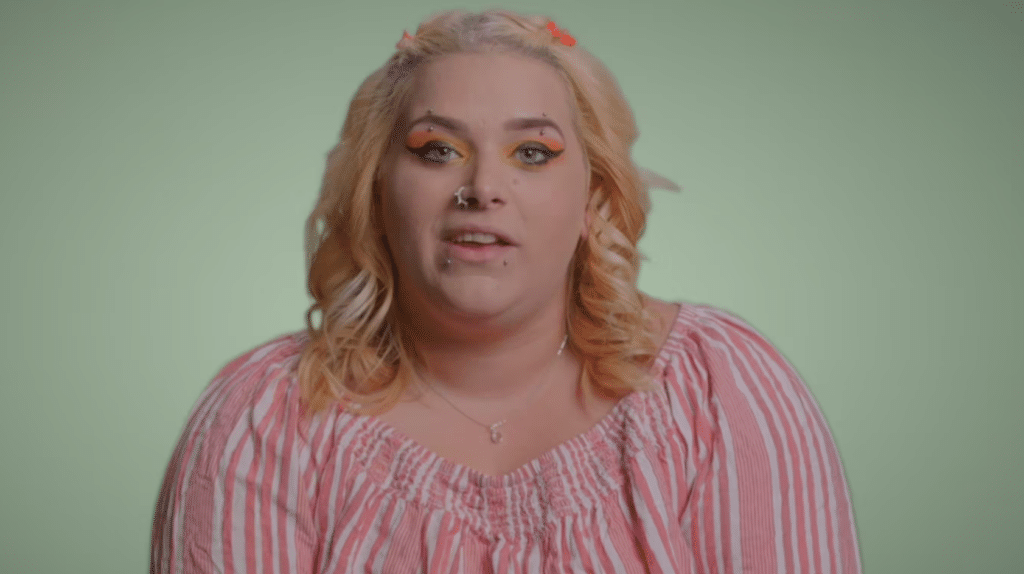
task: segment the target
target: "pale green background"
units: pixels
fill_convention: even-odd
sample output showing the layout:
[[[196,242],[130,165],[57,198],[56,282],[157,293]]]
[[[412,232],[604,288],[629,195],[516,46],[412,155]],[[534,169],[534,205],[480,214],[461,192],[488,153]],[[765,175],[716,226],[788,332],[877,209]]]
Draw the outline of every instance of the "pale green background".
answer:
[[[852,490],[865,570],[873,573],[1021,572],[1024,525],[1021,485],[1024,196],[1024,2],[977,1],[845,3],[789,2],[523,2],[517,8],[551,15],[616,72],[643,132],[635,151],[638,162],[681,183],[684,193],[654,192],[641,287],[658,297],[713,304],[741,315],[768,336],[801,372],[832,425]],[[325,158],[358,82],[388,57],[403,31],[435,9],[422,2],[250,3],[6,2],[0,4],[0,249],[3,374],[0,407],[0,572],[100,574],[146,572],[152,512],[163,472],[186,416],[203,387],[229,359],[279,334],[301,328],[305,306],[301,225],[314,200]]]

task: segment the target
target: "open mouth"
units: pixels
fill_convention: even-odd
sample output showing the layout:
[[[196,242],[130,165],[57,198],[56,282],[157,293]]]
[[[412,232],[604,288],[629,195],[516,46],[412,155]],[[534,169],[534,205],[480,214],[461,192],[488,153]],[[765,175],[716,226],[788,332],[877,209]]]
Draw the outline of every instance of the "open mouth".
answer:
[[[453,245],[470,248],[483,248],[495,246],[511,246],[511,244],[503,240],[499,239],[496,241],[488,242],[466,241],[447,240],[447,242]]]
[[[485,262],[502,256],[509,252],[513,247],[510,243],[503,241],[496,241],[488,243],[484,243],[471,241],[461,241],[447,240],[446,243],[449,247],[448,254],[451,258],[469,262],[478,263]]]
[[[447,242],[468,247],[483,247],[492,245],[505,246],[513,245],[510,241],[502,235],[492,232],[464,230],[466,231],[453,231],[447,234],[444,238]]]

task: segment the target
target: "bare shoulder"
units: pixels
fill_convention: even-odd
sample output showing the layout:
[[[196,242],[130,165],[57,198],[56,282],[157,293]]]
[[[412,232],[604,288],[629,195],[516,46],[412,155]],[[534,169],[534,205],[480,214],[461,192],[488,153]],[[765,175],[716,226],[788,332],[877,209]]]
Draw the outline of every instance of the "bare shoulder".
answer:
[[[659,349],[663,346],[668,337],[678,315],[680,309],[680,305],[676,303],[670,303],[642,293],[641,294],[645,307],[653,313],[658,323],[655,327],[656,339]]]

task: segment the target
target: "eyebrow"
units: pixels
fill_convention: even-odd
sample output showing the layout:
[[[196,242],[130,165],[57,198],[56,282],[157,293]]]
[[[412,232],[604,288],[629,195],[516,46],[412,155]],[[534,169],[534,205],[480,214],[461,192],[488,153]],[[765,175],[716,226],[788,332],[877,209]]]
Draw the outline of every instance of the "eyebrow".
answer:
[[[502,125],[506,131],[518,131],[541,127],[550,127],[556,130],[563,139],[565,137],[558,125],[553,121],[545,117],[529,117],[525,118],[514,118],[507,121]],[[438,125],[455,132],[464,133],[468,131],[466,124],[458,120],[451,118],[434,114],[421,116],[409,125],[414,125],[424,122]]]

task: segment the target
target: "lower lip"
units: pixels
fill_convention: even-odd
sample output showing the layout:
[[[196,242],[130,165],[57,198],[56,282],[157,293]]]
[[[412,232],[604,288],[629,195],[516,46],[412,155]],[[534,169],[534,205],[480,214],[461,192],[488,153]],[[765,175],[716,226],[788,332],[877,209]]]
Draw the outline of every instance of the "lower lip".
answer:
[[[452,256],[461,260],[469,262],[485,262],[499,258],[508,253],[514,247],[510,245],[503,245],[495,244],[480,246],[479,247],[450,242],[445,242],[449,245]]]

